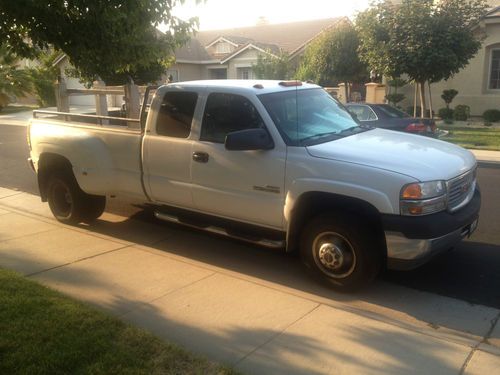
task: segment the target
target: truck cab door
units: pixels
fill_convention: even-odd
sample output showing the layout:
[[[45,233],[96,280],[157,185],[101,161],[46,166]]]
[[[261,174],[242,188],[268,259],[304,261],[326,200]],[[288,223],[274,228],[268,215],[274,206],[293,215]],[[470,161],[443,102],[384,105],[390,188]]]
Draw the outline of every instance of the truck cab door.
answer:
[[[191,149],[192,145],[191,134],[192,124],[199,96],[196,91],[166,91],[159,104],[152,111],[153,117],[148,119],[147,130],[143,142],[143,163],[145,187],[152,200],[157,203],[179,206],[185,208],[193,208],[191,189]],[[160,91],[157,95],[161,95]]]
[[[268,130],[257,108],[259,104],[256,98],[254,103],[245,96],[222,92],[208,94],[203,114],[199,140],[193,140],[192,149],[192,189],[194,205],[200,211],[236,220],[282,230],[284,199],[284,181],[286,157],[286,147],[283,142],[274,142],[274,148],[265,150],[230,151],[225,148],[225,138],[228,133],[241,130],[260,128]]]

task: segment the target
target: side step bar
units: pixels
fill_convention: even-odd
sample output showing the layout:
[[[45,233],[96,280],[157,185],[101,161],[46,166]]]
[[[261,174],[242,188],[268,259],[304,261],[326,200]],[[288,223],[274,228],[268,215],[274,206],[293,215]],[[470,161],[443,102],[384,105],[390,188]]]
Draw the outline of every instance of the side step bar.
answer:
[[[177,217],[163,212],[155,211],[154,216],[158,219],[169,222],[178,224],[189,227],[224,236],[240,240],[261,246],[274,249],[285,248],[285,241],[274,240],[262,238],[257,239],[253,239],[246,237],[242,235],[241,236],[233,233],[229,233],[225,228],[219,227],[208,225],[210,226],[199,226],[194,224],[188,223],[182,221]]]

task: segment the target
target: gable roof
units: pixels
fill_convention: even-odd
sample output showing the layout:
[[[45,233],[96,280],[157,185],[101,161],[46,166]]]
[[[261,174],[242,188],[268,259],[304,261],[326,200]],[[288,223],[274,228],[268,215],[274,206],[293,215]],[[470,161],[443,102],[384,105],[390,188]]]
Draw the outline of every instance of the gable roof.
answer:
[[[282,51],[292,54],[297,51],[301,50],[313,39],[323,31],[330,28],[335,25],[340,21],[347,19],[344,17],[278,24],[269,24],[247,27],[217,30],[200,31],[184,46],[175,51],[175,57],[178,62],[185,62],[200,63],[203,61],[227,61],[228,57],[235,55],[250,44],[263,50],[276,54]],[[206,47],[214,44],[222,38],[239,46],[236,50],[223,56],[211,56],[207,51]]]

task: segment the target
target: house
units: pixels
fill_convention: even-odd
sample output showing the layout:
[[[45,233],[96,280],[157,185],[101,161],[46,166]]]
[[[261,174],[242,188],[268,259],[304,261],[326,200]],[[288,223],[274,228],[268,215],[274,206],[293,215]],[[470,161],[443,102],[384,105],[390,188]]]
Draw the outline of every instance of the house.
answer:
[[[446,106],[441,97],[443,90],[450,89],[454,89],[459,92],[453,101],[452,106],[453,107],[459,104],[469,105],[472,116],[481,116],[485,110],[492,109],[500,109],[500,1],[491,1],[488,3],[498,5],[491,9],[480,23],[476,29],[478,33],[485,35],[481,49],[465,68],[451,78],[446,81],[441,81],[431,85],[432,103],[433,110],[437,113],[437,109]],[[406,95],[406,99],[402,104],[403,107],[413,105],[414,89],[412,85],[407,85],[400,91]]]
[[[283,52],[289,54],[291,62],[298,65],[299,60],[308,44],[320,34],[346,18],[341,17],[318,20],[279,24],[260,24],[255,26],[220,30],[200,31],[184,46],[175,51],[176,62],[168,69],[167,74],[174,81],[184,81],[204,79],[254,79],[252,65],[256,63],[259,55],[276,56]]]

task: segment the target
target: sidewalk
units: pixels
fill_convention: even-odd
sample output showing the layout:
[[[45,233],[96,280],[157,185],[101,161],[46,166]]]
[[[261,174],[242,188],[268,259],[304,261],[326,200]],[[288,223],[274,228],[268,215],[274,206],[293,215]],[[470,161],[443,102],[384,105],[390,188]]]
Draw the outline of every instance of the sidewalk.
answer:
[[[72,227],[63,225],[53,220],[48,208],[37,196],[0,188],[0,266],[16,270],[31,278],[80,300],[85,301],[189,349],[225,363],[244,373],[263,374],[324,374],[328,373],[391,374],[421,373],[426,374],[476,374],[495,373],[500,367],[500,310],[401,287],[379,281],[365,292],[353,295],[338,294],[313,282],[303,274],[297,258],[170,225],[162,225],[106,214],[95,225]]]
[[[28,122],[32,117],[32,111],[25,111],[6,115],[0,115],[0,124],[4,125],[27,126]],[[474,154],[477,160],[481,163],[491,164],[495,164],[500,163],[500,151],[477,150],[471,149],[470,151]],[[89,106],[75,106],[70,108],[70,112],[77,113],[89,113],[95,111],[95,107]],[[48,108],[44,108],[44,110],[56,111],[58,109],[54,107],[50,107]]]

